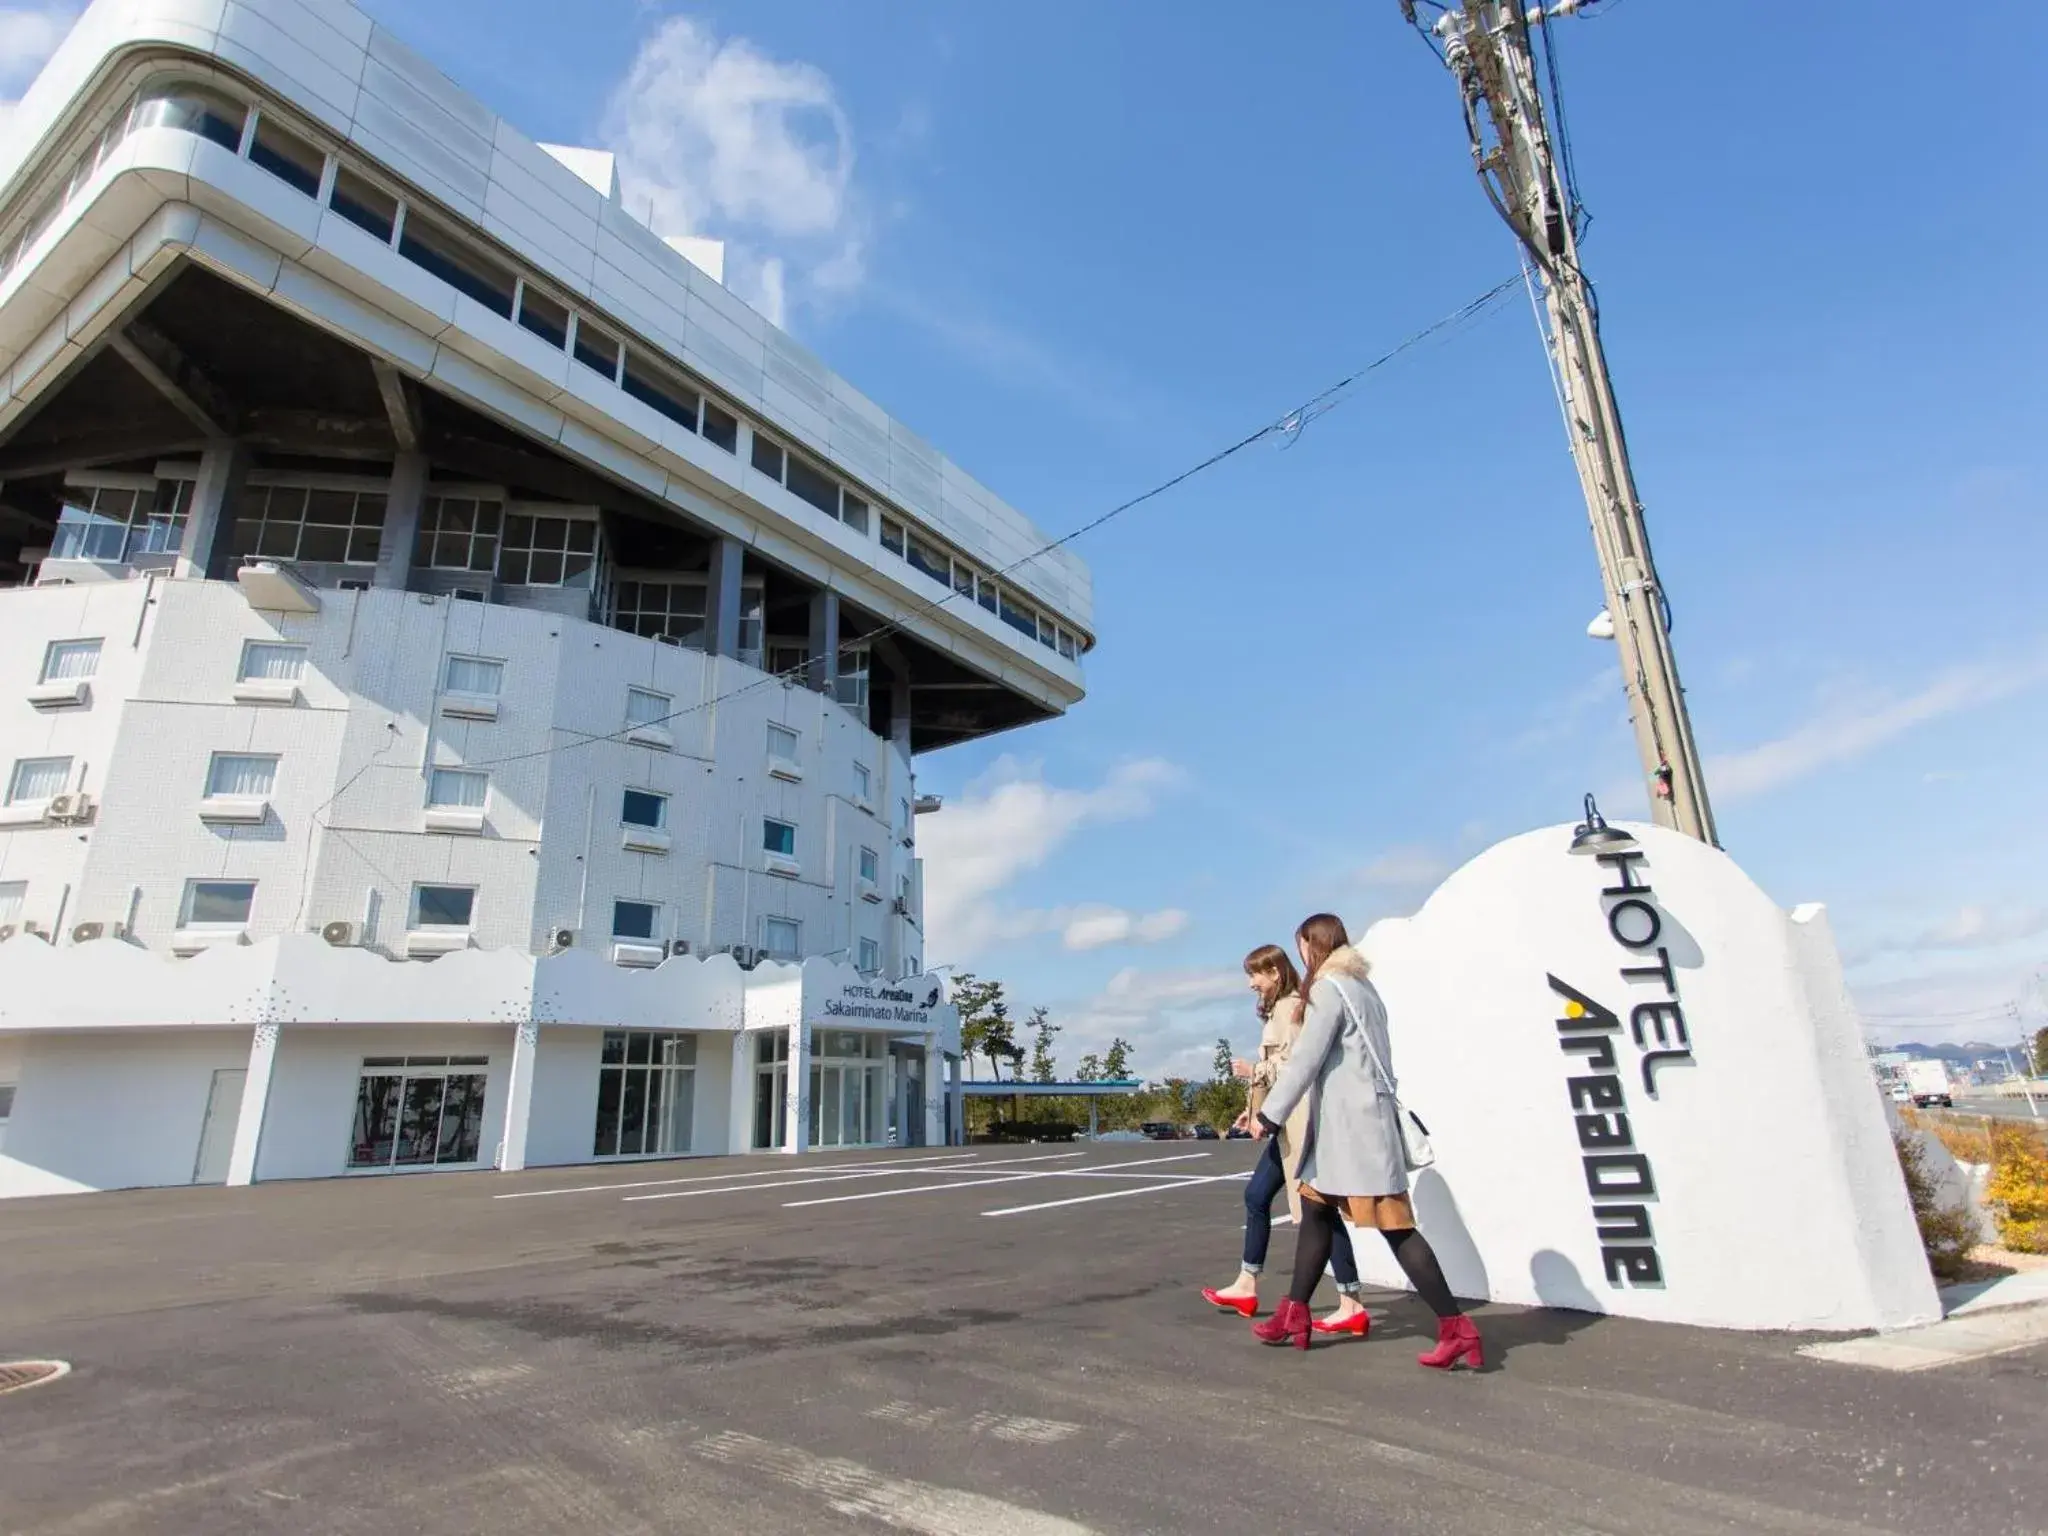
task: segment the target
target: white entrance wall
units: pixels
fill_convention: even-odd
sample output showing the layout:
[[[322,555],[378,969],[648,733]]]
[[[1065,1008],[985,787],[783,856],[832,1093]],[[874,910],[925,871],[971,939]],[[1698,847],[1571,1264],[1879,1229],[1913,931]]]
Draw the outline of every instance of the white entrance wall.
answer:
[[[243,1028],[134,1033],[48,1033],[20,1037],[17,1094],[4,1154],[0,1154],[0,1198],[191,1182],[215,1071],[246,1067],[251,1031]]]
[[[1941,1315],[1824,912],[1816,906],[1785,914],[1723,853],[1661,828],[1631,826],[1641,856],[1603,862],[1570,854],[1571,828],[1553,827],[1497,844],[1448,879],[1413,918],[1377,923],[1362,942],[1389,1010],[1394,1062],[1403,1097],[1430,1127],[1439,1162],[1415,1177],[1417,1216],[1459,1294],[1702,1325],[1754,1329],[1850,1330],[1909,1326]],[[1383,1244],[1362,1233],[1360,1266],[1374,1283],[1403,1284]]]

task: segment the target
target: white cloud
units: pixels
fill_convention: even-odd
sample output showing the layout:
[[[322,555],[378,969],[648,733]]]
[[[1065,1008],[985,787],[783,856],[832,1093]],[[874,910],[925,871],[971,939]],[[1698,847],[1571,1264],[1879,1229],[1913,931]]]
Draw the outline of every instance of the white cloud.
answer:
[[[636,214],[649,211],[657,233],[699,235],[727,240],[728,281],[773,322],[785,325],[792,302],[811,296],[843,294],[858,285],[863,267],[863,220],[853,184],[855,153],[852,129],[829,76],[809,63],[772,59],[744,37],[719,38],[709,26],[687,17],[670,17],[647,37],[609,103],[604,120],[605,143],[618,155],[624,201]]]
[[[1419,846],[1392,849],[1377,857],[1355,874],[1356,883],[1373,888],[1434,888],[1457,867],[1457,861],[1442,852]]]
[[[1177,936],[1187,928],[1190,916],[1184,910],[1168,908],[1141,915],[1116,907],[1089,907],[1055,915],[1064,945],[1068,950],[1085,951],[1132,943],[1147,944],[1163,942]]]
[[[1179,780],[1178,770],[1157,758],[1134,761],[1114,769],[1100,785],[1089,789],[1057,787],[1007,757],[921,829],[922,852],[926,862],[926,949],[935,960],[957,963],[996,942],[1077,926],[1084,942],[1104,927],[1100,915],[1117,909],[1035,911],[1004,908],[996,898],[1020,877],[1038,868],[1085,827],[1133,819],[1150,814],[1162,792]],[[1140,920],[1125,914],[1131,935],[1153,943],[1184,926],[1185,914],[1154,913]],[[1095,943],[1069,941],[1069,948],[1092,948]]]
[[[0,5],[0,94],[0,132],[7,131],[19,102],[19,94],[31,82],[67,34],[77,17],[78,7],[70,4],[48,4],[40,5]]]
[[[1838,764],[1852,761],[1920,726],[1949,715],[2007,699],[2048,681],[2048,656],[2036,654],[2031,657],[1986,660],[1954,668],[1912,693],[1871,698],[1853,705],[1835,707],[1776,740],[1711,759],[1706,766],[1706,781],[1716,799],[1729,801],[1769,791]]]
[[[1915,931],[1877,941],[1846,956],[1845,963],[1856,966],[1884,956],[1962,952],[2002,948],[2048,934],[2048,910],[2040,907],[1998,908],[1971,903]]]
[[[1231,1038],[1239,1055],[1251,1056],[1255,1045],[1256,1020],[1244,975],[1235,969],[1125,969],[1114,975],[1099,994],[1078,1004],[1053,1011],[1062,1026],[1063,1065],[1078,1061],[1080,1055],[1105,1052],[1112,1039],[1120,1037],[1131,1043],[1133,1072],[1151,1081],[1171,1076],[1205,1079],[1210,1075],[1215,1042],[1220,1037]]]

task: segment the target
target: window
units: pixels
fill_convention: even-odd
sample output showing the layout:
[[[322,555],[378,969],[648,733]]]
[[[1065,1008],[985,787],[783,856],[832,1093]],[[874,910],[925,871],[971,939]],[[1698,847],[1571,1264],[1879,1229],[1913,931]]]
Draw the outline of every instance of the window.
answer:
[[[622,794],[621,819],[625,825],[656,829],[665,827],[668,797],[664,794],[628,788]]]
[[[428,806],[432,808],[482,810],[486,805],[489,775],[483,771],[437,768],[429,775]]]
[[[763,846],[766,852],[787,857],[795,857],[795,827],[791,824],[767,817],[764,821]]]
[[[512,316],[516,281],[508,271],[412,207],[408,207],[398,247],[400,254],[479,303],[508,319]]]
[[[752,438],[751,460],[753,468],[779,482],[783,479],[783,449],[771,439],[756,431]]]
[[[388,245],[396,232],[399,205],[395,198],[364,178],[345,167],[340,167],[329,197],[329,206],[342,217]]]
[[[39,803],[64,793],[69,781],[72,759],[66,756],[22,759],[15,763],[10,779],[6,804],[10,805]]]
[[[66,486],[52,549],[52,558],[121,563],[149,554],[176,553],[182,545],[192,489],[190,481],[170,480],[159,482],[153,490],[99,486]]]
[[[237,681],[297,681],[303,676],[307,655],[307,647],[303,645],[252,641],[245,643]]]
[[[854,798],[863,805],[871,804],[872,775],[867,766],[855,763],[853,767],[853,780]]]
[[[103,642],[95,638],[53,642],[46,648],[41,677],[44,683],[88,680],[95,676]]]
[[[964,561],[956,560],[952,564],[952,585],[955,593],[966,597],[972,602],[976,589],[976,574],[971,566]]]
[[[286,129],[264,114],[260,114],[249,150],[249,159],[307,196],[317,196],[325,167],[325,154],[302,138]]]
[[[705,648],[706,587],[702,579],[690,580],[620,580],[615,583],[612,626],[645,637],[700,649]]]
[[[799,455],[789,454],[786,459],[787,487],[794,495],[831,517],[838,516],[838,483]]]
[[[558,350],[567,350],[569,312],[567,308],[529,286],[522,285],[517,323]]]
[[[767,728],[767,745],[769,755],[792,761],[796,759],[800,746],[800,738],[797,732],[787,727],[770,723]]]
[[[249,922],[256,882],[205,880],[190,880],[186,885],[179,924],[179,928],[242,928]]]
[[[850,708],[864,711],[869,699],[870,666],[869,649],[863,644],[842,646],[835,683],[835,695],[837,702]]]
[[[437,496],[428,498],[423,506],[415,548],[415,560],[422,568],[495,572],[497,545],[501,525],[502,503],[470,497]]]
[[[879,860],[876,851],[870,848],[861,847],[858,854],[858,870],[859,878],[872,884],[879,883]]]
[[[440,928],[466,928],[471,926],[476,893],[474,887],[420,884],[413,888],[410,926],[415,929]]]
[[[798,959],[801,953],[801,923],[793,919],[769,917],[763,919],[763,947],[771,958],[788,961]]]
[[[269,797],[273,791],[279,758],[274,755],[214,753],[211,759],[206,784],[206,796],[260,799]]]
[[[589,573],[595,563],[597,525],[594,521],[578,518],[513,514],[506,516],[497,573],[502,581],[513,585],[558,586],[572,584]]]
[[[916,956],[906,956],[903,973],[905,978],[913,978],[922,974],[921,963]]]
[[[983,577],[977,581],[977,603],[991,613],[997,613],[999,604],[999,591],[993,580]]]
[[[628,688],[625,724],[628,729],[657,725],[665,721],[673,711],[673,702],[670,696],[639,688]]]
[[[704,401],[701,428],[701,435],[708,441],[730,453],[737,453],[738,429],[738,419],[708,399]]]
[[[445,677],[445,691],[483,697],[496,697],[501,693],[504,662],[472,657],[452,655],[447,658]]]
[[[248,110],[244,104],[222,94],[191,83],[177,82],[150,88],[140,97],[133,122],[133,128],[162,127],[193,133],[238,153]]]
[[[25,902],[26,881],[0,882],[0,925],[15,925],[19,922]]]
[[[856,968],[862,975],[875,976],[881,970],[880,947],[876,940],[868,938],[860,938],[857,944]]]
[[[905,554],[905,530],[901,524],[885,517],[880,520],[880,541],[884,548],[900,557]]]
[[[622,377],[622,387],[627,394],[693,432],[698,428],[699,397],[693,389],[677,380],[642,353],[628,351]]]
[[[1016,602],[1012,593],[1006,590],[1001,595],[1000,617],[1003,622],[1030,638],[1037,638],[1037,619],[1035,611]]]
[[[696,1049],[696,1036],[669,1031],[606,1031],[602,1044],[593,1156],[678,1156],[691,1150]]]
[[[383,492],[279,485],[245,487],[239,501],[232,548],[236,556],[256,556],[292,561],[374,565],[378,557],[387,499]]]
[[[1041,613],[1037,621],[1037,638],[1040,644],[1049,649],[1057,649],[1057,627]]]
[[[631,941],[652,941],[657,930],[660,909],[658,904],[627,900],[616,900],[614,904],[612,930],[614,938]]]
[[[576,360],[587,368],[615,382],[618,376],[621,349],[617,340],[580,315],[575,328],[573,355]]]
[[[869,531],[869,505],[865,500],[842,488],[840,495],[840,518],[849,527],[864,535]]]
[[[1078,647],[1074,636],[1062,627],[1058,632],[1058,651],[1061,656],[1070,660],[1078,660]]]
[[[488,1082],[489,1056],[388,1056],[363,1059],[348,1165],[352,1170],[410,1166],[474,1164],[480,1159],[482,1122]]]
[[[914,535],[907,538],[907,559],[911,566],[943,585],[950,586],[951,578],[950,558],[943,550],[922,540]]]

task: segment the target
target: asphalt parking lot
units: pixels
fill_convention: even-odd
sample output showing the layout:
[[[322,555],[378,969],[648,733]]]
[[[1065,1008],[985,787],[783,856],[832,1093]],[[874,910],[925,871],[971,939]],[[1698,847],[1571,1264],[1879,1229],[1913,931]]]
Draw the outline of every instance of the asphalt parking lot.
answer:
[[[1903,1376],[1800,1359],[1796,1342],[1502,1308],[1482,1312],[1490,1369],[1443,1378],[1412,1363],[1431,1321],[1412,1299],[1376,1295],[1374,1337],[1299,1352],[1263,1349],[1195,1294],[1232,1273],[1250,1148],[1184,1143],[809,1156],[128,1193],[0,1205],[0,1357],[70,1360],[69,1378],[0,1396],[0,1532],[62,1532],[901,1531],[1006,1536],[1295,1530],[1439,1533],[2048,1530],[2048,1349]]]

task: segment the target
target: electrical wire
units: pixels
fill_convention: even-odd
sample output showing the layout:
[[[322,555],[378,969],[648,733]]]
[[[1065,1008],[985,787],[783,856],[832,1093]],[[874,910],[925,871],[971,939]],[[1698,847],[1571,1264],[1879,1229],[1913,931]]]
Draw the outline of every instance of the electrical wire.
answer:
[[[1592,222],[1580,196],[1573,149],[1566,113],[1550,13],[1546,9],[1539,11],[1539,29],[1550,96],[1549,112],[1555,123],[1559,167],[1567,204],[1567,216],[1572,222],[1575,238],[1582,241]]]
[[[1304,425],[1337,406],[1363,380],[1410,351],[1485,312],[1522,281],[1519,272],[1403,340],[1285,414],[1252,431],[1187,468],[1050,541],[994,573],[999,579],[1079,540],[1269,438],[1297,436]],[[477,770],[546,757],[581,747],[624,740],[630,732],[684,718],[762,688],[787,684],[811,669],[808,660],[653,719],[601,735],[588,735],[524,752],[465,762],[463,768]],[[952,591],[923,603],[906,616],[882,624],[854,638],[861,643],[904,631],[909,625],[947,608],[965,594]]]

